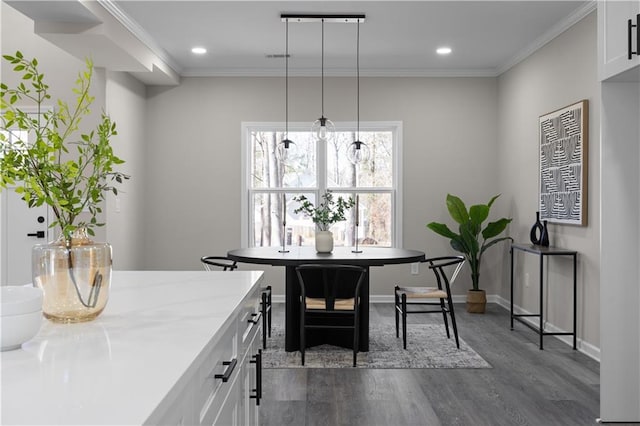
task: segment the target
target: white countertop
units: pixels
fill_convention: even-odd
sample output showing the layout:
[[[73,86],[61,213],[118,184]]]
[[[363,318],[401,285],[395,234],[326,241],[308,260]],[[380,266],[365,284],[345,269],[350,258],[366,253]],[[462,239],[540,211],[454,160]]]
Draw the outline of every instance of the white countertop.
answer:
[[[142,424],[166,396],[204,348],[216,335],[225,322],[240,306],[243,299],[261,280],[262,272],[238,271],[231,272],[181,271],[113,271],[110,300],[104,312],[94,321],[80,324],[56,324],[44,319],[39,334],[20,349],[1,353],[1,392],[0,419],[3,424]]]

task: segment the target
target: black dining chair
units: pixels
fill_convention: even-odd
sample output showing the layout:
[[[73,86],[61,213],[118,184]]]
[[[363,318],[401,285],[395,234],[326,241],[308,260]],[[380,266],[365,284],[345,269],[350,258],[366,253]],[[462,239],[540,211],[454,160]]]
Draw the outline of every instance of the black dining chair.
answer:
[[[208,271],[217,270],[221,268],[224,271],[230,271],[234,270],[238,268],[237,262],[226,257],[220,256],[204,256],[200,259],[204,268]]]
[[[464,256],[445,256],[426,259],[422,261],[433,271],[436,280],[435,286],[405,287],[396,285],[394,290],[395,308],[396,337],[399,337],[399,319],[402,318],[403,349],[407,349],[407,314],[442,313],[447,336],[450,339],[450,334],[447,316],[449,314],[451,321],[457,348],[460,348],[453,302],[450,288],[465,262]],[[410,306],[437,306],[438,308],[427,309],[423,308],[409,309]],[[447,277],[446,271],[453,269],[451,279]]]
[[[272,308],[272,287],[269,285],[262,288],[261,299],[261,310],[263,325],[263,349],[266,349],[267,334],[270,339],[271,335],[272,316],[271,312]],[[236,270],[238,267],[237,262],[224,256],[204,256],[200,259],[206,271],[210,271],[214,270],[231,271]]]
[[[300,340],[301,362],[305,365],[306,334],[307,330],[318,329],[328,329],[353,330],[353,367],[357,366],[357,355],[359,348],[359,325],[361,294],[361,287],[364,281],[366,269],[361,266],[325,264],[307,264],[296,267],[296,272],[301,289],[300,304]]]

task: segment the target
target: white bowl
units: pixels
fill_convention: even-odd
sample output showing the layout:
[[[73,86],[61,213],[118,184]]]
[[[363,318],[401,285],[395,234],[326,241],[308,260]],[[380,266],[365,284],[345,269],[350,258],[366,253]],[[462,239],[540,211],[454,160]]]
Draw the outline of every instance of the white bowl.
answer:
[[[20,348],[22,344],[33,338],[38,332],[41,326],[43,316],[41,311],[34,311],[34,312],[18,315],[4,315],[0,317],[1,339],[1,346],[0,351],[6,351]]]
[[[19,348],[21,344],[29,340],[35,336],[39,330],[42,322],[42,290],[31,286],[5,286],[0,288],[0,317],[1,345],[0,350],[5,351]]]
[[[2,286],[0,289],[0,316],[11,315],[18,315],[42,310],[42,306],[43,294],[41,289],[30,285],[26,285],[22,286]]]

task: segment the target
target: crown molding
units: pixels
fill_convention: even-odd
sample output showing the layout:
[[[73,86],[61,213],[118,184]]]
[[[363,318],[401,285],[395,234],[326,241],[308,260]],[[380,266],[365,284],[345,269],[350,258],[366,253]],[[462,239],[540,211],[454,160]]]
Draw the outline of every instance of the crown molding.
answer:
[[[496,69],[379,69],[360,69],[360,77],[496,77]],[[232,68],[210,69],[187,69],[180,73],[181,77],[284,77],[284,72],[282,69],[264,68]],[[320,75],[318,69],[289,69],[289,77],[317,77]],[[353,69],[325,69],[325,77],[356,77],[355,73]]]
[[[580,21],[597,8],[597,0],[591,0],[586,4],[578,9],[572,14],[555,25],[541,36],[524,49],[519,52],[501,66],[496,68],[495,76],[499,76],[527,58],[564,32]]]
[[[132,19],[112,0],[97,0],[97,2],[141,42],[154,54],[166,64],[170,67],[179,75],[181,75],[183,70],[181,66],[175,61],[173,57],[156,42],[154,38],[145,31],[137,22]]]

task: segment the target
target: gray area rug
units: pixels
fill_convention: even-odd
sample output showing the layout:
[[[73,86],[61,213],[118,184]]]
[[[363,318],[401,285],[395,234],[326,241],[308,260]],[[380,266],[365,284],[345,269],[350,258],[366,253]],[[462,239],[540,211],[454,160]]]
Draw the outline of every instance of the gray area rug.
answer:
[[[447,339],[444,325],[428,324],[407,324],[407,350],[402,349],[402,338],[395,338],[395,327],[372,325],[370,329],[369,352],[358,352],[357,368],[391,369],[450,368],[493,368],[465,342],[460,338],[460,349],[456,349],[455,340],[452,332],[451,339]],[[305,356],[305,366],[301,365],[301,352],[285,352],[284,331],[282,326],[274,324],[271,338],[267,340],[267,349],[263,351],[263,368],[352,368],[352,350],[329,345],[317,346],[307,349]]]

